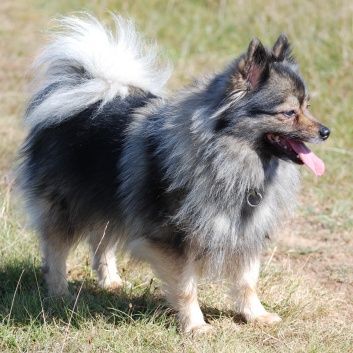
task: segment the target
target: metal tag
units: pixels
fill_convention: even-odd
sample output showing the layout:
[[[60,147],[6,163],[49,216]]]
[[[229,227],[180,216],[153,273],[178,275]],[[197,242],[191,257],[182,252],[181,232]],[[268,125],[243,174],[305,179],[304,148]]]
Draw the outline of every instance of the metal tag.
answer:
[[[247,196],[246,200],[248,205],[251,207],[257,207],[261,202],[263,198],[262,194],[255,190],[250,190],[247,195]]]

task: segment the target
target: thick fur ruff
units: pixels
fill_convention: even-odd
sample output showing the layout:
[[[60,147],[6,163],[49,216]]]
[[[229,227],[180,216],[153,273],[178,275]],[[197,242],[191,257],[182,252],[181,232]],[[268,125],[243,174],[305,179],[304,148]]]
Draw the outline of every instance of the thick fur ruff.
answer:
[[[147,46],[130,22],[114,15],[117,33],[105,28],[93,16],[85,16],[60,19],[60,29],[33,65],[36,72],[34,92],[25,116],[25,121],[30,131],[21,150],[18,181],[25,197],[32,225],[40,235],[47,283],[51,294],[66,294],[67,287],[65,262],[70,249],[81,239],[87,238],[92,247],[94,268],[103,287],[117,287],[123,285],[115,264],[116,247],[138,259],[149,262],[166,285],[166,294],[169,301],[179,312],[181,326],[184,331],[208,331],[197,301],[196,279],[200,273],[229,276],[234,284],[232,291],[235,307],[248,320],[257,320],[271,323],[279,320],[277,315],[266,312],[256,295],[255,289],[259,268],[259,258],[269,235],[293,206],[299,182],[299,158],[286,141],[302,141],[318,143],[328,137],[329,130],[312,117],[307,109],[308,96],[285,35],[281,35],[272,48],[265,49],[259,40],[253,39],[247,51],[218,74],[198,80],[170,98],[163,98],[163,87],[170,73],[170,67],[161,68],[155,46]]]

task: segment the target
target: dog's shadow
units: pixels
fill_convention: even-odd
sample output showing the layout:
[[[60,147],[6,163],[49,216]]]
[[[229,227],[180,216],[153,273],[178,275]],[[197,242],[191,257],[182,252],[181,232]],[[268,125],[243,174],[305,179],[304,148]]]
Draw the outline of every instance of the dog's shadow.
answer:
[[[27,262],[9,264],[4,266],[0,269],[0,321],[17,325],[31,324],[35,319],[37,323],[61,322],[65,325],[71,325],[77,328],[88,321],[96,321],[103,320],[116,326],[127,324],[154,322],[168,327],[172,326],[177,328],[176,312],[168,307],[158,285],[156,286],[152,281],[144,286],[132,287],[126,287],[120,290],[105,290],[98,287],[96,281],[91,279],[78,280],[69,284],[71,297],[48,297],[41,268],[27,261]],[[213,307],[200,305],[207,321],[212,321],[224,316],[231,317],[238,323],[243,322],[241,317],[230,311],[221,311]]]

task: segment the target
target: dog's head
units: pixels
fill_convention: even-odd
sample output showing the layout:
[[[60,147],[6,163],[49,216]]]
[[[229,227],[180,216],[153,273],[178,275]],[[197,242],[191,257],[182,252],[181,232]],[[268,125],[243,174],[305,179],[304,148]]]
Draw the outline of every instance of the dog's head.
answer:
[[[251,42],[247,51],[232,64],[225,73],[227,82],[226,97],[223,101],[228,105],[227,114],[218,115],[215,129],[240,138],[245,137],[253,143],[253,147],[261,154],[273,156],[299,164],[305,164],[317,175],[322,175],[324,171],[324,163],[312,153],[305,143],[319,143],[327,139],[330,134],[330,130],[313,117],[309,111],[309,95],[306,89],[305,83],[298,71],[298,66],[291,53],[291,48],[286,35],[282,34],[271,48],[265,48],[259,40],[255,38]]]

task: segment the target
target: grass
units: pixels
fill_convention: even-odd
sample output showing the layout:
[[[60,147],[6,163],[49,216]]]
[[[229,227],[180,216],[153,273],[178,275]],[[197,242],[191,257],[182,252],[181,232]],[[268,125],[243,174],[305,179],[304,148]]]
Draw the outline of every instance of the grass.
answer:
[[[0,5],[0,174],[0,352],[168,352],[350,352],[352,346],[353,290],[352,241],[353,213],[353,125],[352,118],[353,64],[351,60],[353,53],[353,6],[349,0],[332,2],[293,0],[277,1],[269,0],[235,1],[217,0],[174,1],[151,0],[148,5],[140,0],[132,2],[107,0],[103,2],[24,0],[3,0]],[[246,49],[252,37],[256,36],[269,46],[283,30],[287,32],[312,96],[312,113],[331,128],[332,136],[325,144],[312,147],[326,163],[326,174],[315,181],[309,170],[303,169],[303,185],[296,217],[279,231],[265,259],[259,285],[260,297],[267,308],[280,314],[284,321],[272,327],[262,327],[254,324],[246,325],[238,320],[225,296],[227,283],[201,282],[200,293],[202,308],[207,318],[216,328],[214,335],[195,338],[179,335],[174,312],[166,308],[158,281],[146,266],[137,266],[121,258],[120,264],[125,276],[135,287],[118,293],[100,290],[91,269],[88,249],[81,245],[69,259],[70,288],[74,299],[65,301],[47,298],[41,270],[37,239],[25,226],[18,199],[13,195],[11,169],[15,153],[25,133],[20,117],[25,106],[28,81],[27,69],[37,50],[45,41],[45,30],[50,28],[50,17],[83,9],[93,12],[109,24],[106,9],[128,14],[149,38],[157,38],[160,46],[174,65],[174,74],[168,86],[171,90],[189,82],[193,77],[217,70]]]

